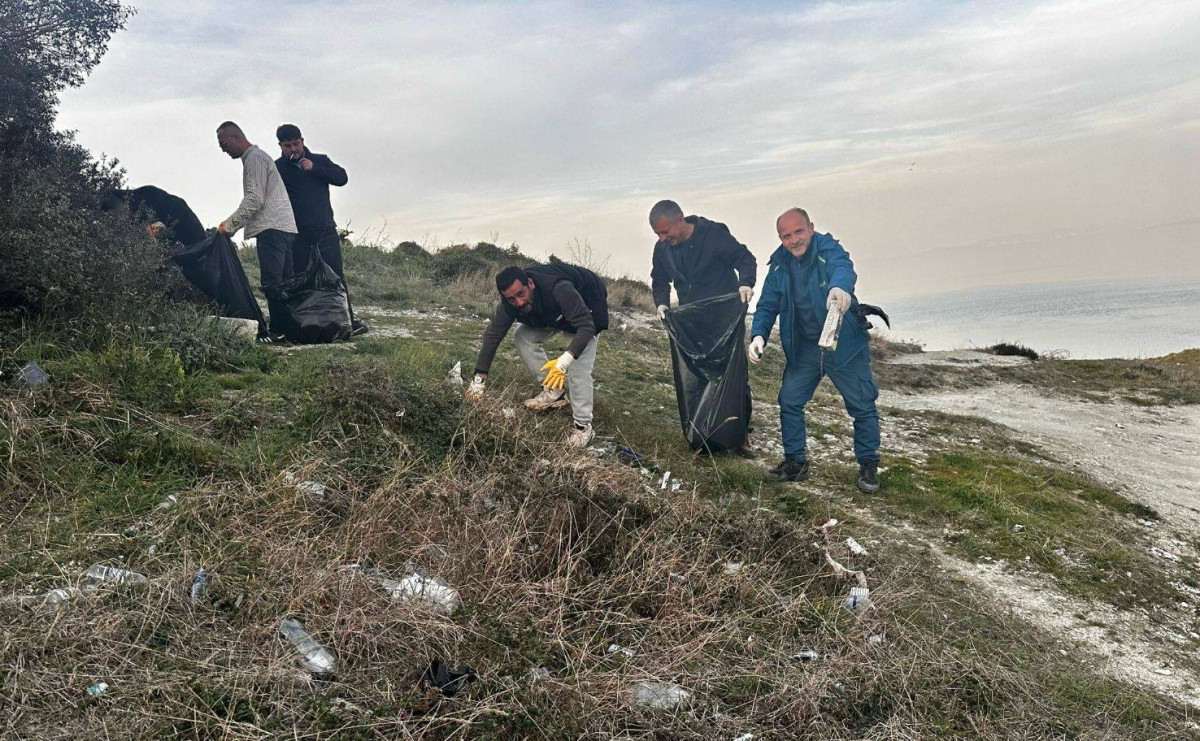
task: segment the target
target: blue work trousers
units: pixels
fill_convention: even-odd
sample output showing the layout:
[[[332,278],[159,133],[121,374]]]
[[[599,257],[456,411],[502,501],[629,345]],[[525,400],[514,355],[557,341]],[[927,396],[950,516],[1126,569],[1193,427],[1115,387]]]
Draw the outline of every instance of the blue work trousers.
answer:
[[[828,375],[843,398],[847,412],[853,418],[855,458],[860,462],[879,460],[880,431],[876,403],[878,391],[870,366],[870,347],[866,347],[838,368],[823,366],[820,349],[813,340],[801,344],[799,358],[787,360],[779,395],[781,431],[785,454],[800,460],[806,459],[806,433],[804,407],[813,395],[823,375]]]

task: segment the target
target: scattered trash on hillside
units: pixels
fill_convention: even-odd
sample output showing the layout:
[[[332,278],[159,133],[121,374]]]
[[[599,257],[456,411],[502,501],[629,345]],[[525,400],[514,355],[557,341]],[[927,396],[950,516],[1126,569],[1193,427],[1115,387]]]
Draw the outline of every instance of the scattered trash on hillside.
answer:
[[[34,388],[48,381],[50,377],[35,361],[30,361],[19,369],[17,376],[16,387],[19,389],[29,389]]]
[[[143,584],[148,583],[147,577],[138,573],[118,568],[95,564],[88,569],[85,575],[90,587],[94,588],[106,583],[117,585],[134,584]]]
[[[733,741],[755,741],[756,737],[753,733],[745,733],[733,739]]]
[[[421,712],[428,712],[444,697],[452,697],[476,676],[475,670],[466,664],[451,669],[439,658],[434,658],[418,679],[417,686],[423,696],[414,710]]]
[[[285,483],[293,485],[297,492],[309,495],[318,501],[323,499],[326,491],[326,487],[323,483],[312,480],[298,481],[296,477],[291,473],[287,473],[284,477]]]
[[[448,372],[446,376],[446,381],[453,386],[460,387],[464,385],[464,381],[462,377],[462,366],[461,361],[457,361]]]
[[[530,669],[527,676],[530,683],[534,683],[550,678],[550,671],[544,667],[535,667]]]
[[[744,562],[729,562],[724,565],[723,572],[726,575],[735,575],[741,572],[744,568]]]
[[[105,693],[108,690],[109,686],[106,682],[100,681],[87,686],[86,690],[87,694],[92,697],[99,697]]]
[[[399,580],[382,578],[379,583],[389,591],[393,600],[402,601],[422,601],[437,610],[451,615],[460,603],[460,597],[458,591],[440,579],[424,577],[414,572]]]
[[[190,600],[194,603],[199,602],[206,592],[209,586],[210,580],[205,570],[202,566],[198,570],[192,580],[189,592]]]
[[[164,511],[172,509],[178,502],[178,497],[174,494],[169,494],[154,508],[157,510]]]
[[[512,408],[505,407],[501,410],[502,416],[506,419],[510,420],[516,418],[516,411]]]
[[[289,618],[281,621],[278,630],[279,634],[290,642],[301,658],[301,666],[316,678],[323,678],[332,675],[336,669],[336,662],[331,653],[306,631],[301,623],[297,619]]]
[[[670,710],[687,701],[691,698],[691,694],[680,686],[675,684],[650,681],[642,681],[634,684],[631,689],[631,698],[633,703],[641,706],[664,710]]]
[[[867,644],[874,646],[882,645],[884,639],[883,634],[872,634],[867,640]]]
[[[816,660],[819,656],[818,652],[812,649],[802,649],[791,656],[793,657],[791,658],[802,661],[811,661]]]
[[[868,551],[852,537],[847,537],[845,543],[853,555],[864,556],[868,555]]]
[[[822,535],[828,535],[831,529],[837,525],[839,521],[837,519],[831,518],[824,523],[820,528]]]
[[[1019,533],[1024,530],[1024,526],[1021,524],[1014,524],[1011,529],[1013,533]]]
[[[666,489],[671,477],[671,471],[665,471],[662,476],[659,487],[660,490],[664,490]]]

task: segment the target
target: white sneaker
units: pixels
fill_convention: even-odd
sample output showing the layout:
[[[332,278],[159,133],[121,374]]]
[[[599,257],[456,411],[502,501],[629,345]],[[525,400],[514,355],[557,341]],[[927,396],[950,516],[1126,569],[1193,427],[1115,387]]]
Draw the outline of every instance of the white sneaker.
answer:
[[[583,448],[594,438],[593,426],[590,423],[581,429],[577,425],[569,436],[567,441],[569,446],[576,448]]]
[[[541,392],[536,396],[525,401],[524,404],[528,409],[536,411],[543,411],[567,406],[570,402],[566,397],[565,390],[559,389],[555,389],[543,388]]]

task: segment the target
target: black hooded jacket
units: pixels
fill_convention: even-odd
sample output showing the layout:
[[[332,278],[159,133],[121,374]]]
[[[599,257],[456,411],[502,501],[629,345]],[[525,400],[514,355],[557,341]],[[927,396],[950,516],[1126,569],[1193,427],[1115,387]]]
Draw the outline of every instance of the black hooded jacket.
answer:
[[[289,196],[298,232],[317,231],[336,226],[329,195],[329,186],[344,186],[348,181],[347,172],[324,154],[313,153],[305,146],[302,157],[308,159],[314,164],[309,171],[303,170],[298,160],[289,160],[281,156],[275,162]]]
[[[480,352],[476,362],[475,373],[484,374],[488,372],[498,346],[514,322],[541,329],[556,329],[575,335],[567,349],[577,359],[595,335],[608,327],[607,291],[602,279],[588,269],[564,263],[555,263],[547,265],[533,265],[523,269],[534,283],[531,311],[523,313],[504,300],[500,300],[490,322],[483,335]]]
[[[660,241],[655,245],[652,260],[651,285],[655,305],[669,305],[671,284],[673,283],[681,305],[737,291],[740,286],[754,287],[756,280],[756,260],[750,251],[733,237],[726,225],[697,216],[689,216],[684,219],[695,227],[690,239],[678,245],[667,245]]]

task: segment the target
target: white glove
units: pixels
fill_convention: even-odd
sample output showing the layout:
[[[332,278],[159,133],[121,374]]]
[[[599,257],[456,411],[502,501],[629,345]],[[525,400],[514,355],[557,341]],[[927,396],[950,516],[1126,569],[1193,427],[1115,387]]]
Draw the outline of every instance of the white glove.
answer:
[[[761,336],[755,336],[750,343],[748,350],[748,356],[751,361],[756,363],[761,360],[765,347],[765,339]]]
[[[740,286],[738,290],[743,303],[749,303],[754,294],[753,288],[746,286]]]
[[[850,308],[851,302],[851,296],[839,287],[832,287],[828,293],[827,300],[827,309],[832,308],[835,304],[843,314]]]
[[[480,374],[476,374],[465,392],[465,396],[469,399],[474,400],[478,400],[483,397],[485,386],[485,376]]]
[[[665,313],[669,307],[666,305],[657,305],[657,316],[660,321],[665,319]]]

